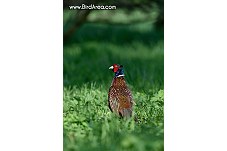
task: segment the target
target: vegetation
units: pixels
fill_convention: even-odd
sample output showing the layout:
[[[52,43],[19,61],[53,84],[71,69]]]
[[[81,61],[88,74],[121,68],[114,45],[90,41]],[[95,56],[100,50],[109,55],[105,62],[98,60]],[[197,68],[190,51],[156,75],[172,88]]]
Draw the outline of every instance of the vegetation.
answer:
[[[63,111],[64,119],[64,151],[147,151],[160,151],[164,150],[163,144],[164,140],[164,117],[163,113],[164,99],[164,59],[163,30],[154,30],[152,22],[146,22],[129,25],[118,24],[120,25],[85,23],[64,45],[64,107]],[[111,113],[108,107],[107,98],[108,90],[113,78],[114,74],[107,68],[114,63],[118,63],[124,65],[127,84],[128,84],[132,92],[136,104],[134,108],[134,117],[131,119],[122,119]]]

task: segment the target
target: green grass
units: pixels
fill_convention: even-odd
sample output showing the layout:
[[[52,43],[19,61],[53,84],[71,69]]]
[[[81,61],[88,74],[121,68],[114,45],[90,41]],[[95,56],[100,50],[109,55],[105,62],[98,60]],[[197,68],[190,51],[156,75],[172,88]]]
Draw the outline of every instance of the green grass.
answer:
[[[163,111],[164,101],[164,60],[163,31],[154,31],[150,23],[145,23],[127,26],[117,25],[86,24],[73,36],[72,40],[64,44],[64,114],[64,151],[71,151],[75,150],[82,151],[134,151],[160,151],[164,150],[163,144],[164,140],[164,115]],[[132,119],[121,119],[109,111],[107,100],[108,89],[112,81],[113,73],[107,68],[114,63],[118,63],[124,65],[125,70],[126,80],[132,92],[136,104],[134,108],[135,115],[138,119],[137,123]]]

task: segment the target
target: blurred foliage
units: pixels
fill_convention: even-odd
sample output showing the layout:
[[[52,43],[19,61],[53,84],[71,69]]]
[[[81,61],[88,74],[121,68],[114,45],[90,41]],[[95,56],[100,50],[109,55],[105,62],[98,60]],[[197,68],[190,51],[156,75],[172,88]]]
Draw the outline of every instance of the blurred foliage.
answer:
[[[111,24],[135,24],[143,22],[155,23],[154,24],[157,29],[164,29],[164,0],[129,0],[131,1],[125,0],[111,0],[107,1],[103,0],[93,0],[89,1],[85,0],[64,0],[64,41],[68,40],[74,32],[77,32],[80,27],[85,23],[89,23],[90,22],[94,23]],[[118,7],[116,10],[90,10],[92,9],[86,10],[70,10],[68,6],[78,6],[83,4],[90,5],[90,4],[101,5],[110,5]]]
[[[164,151],[164,54],[164,34],[163,29],[159,30],[155,27],[155,18],[158,16],[156,12],[146,13],[138,9],[127,14],[127,10],[118,10],[114,12],[103,11],[111,17],[111,22],[103,22],[106,16],[98,11],[92,11],[85,22],[76,31],[72,33],[71,38],[64,42],[64,52],[63,56],[64,60],[64,99],[63,103],[64,129],[64,151],[133,151]],[[132,91],[133,97],[136,103],[134,110],[134,114],[132,119],[122,119],[111,113],[108,107],[107,98],[108,89],[112,81],[113,73],[107,68],[114,63],[124,64],[126,81]],[[68,24],[75,12],[66,10],[64,13],[64,32],[69,26]],[[133,22],[145,19],[147,15],[153,19],[146,21]]]

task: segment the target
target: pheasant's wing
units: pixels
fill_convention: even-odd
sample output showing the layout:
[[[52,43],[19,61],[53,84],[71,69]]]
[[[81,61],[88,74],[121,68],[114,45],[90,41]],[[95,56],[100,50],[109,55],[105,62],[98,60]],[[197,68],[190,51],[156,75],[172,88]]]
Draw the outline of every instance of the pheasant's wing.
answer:
[[[132,106],[133,104],[132,95],[130,91],[127,87],[117,87],[111,86],[109,90],[108,97],[109,107],[111,110],[111,111],[116,113],[119,114],[124,117],[133,115],[132,114]]]
[[[117,89],[116,91],[115,87],[111,86],[109,90],[108,97],[108,101],[110,110],[113,112],[114,112],[118,113],[119,103],[117,97]]]
[[[126,117],[130,117],[132,114],[132,104],[133,106],[132,96],[130,90],[126,87],[121,87],[119,90],[118,94],[120,95],[117,96],[117,100],[119,100],[119,110],[118,110],[121,116]]]
[[[127,96],[127,100],[129,101],[132,106],[134,103],[133,99],[132,94],[128,87],[124,87],[122,92],[123,94],[121,95]]]

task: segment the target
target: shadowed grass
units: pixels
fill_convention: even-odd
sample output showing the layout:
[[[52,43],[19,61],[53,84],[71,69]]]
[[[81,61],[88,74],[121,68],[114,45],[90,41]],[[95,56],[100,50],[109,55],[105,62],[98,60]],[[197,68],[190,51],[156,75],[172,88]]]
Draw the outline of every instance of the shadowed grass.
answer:
[[[99,25],[97,28],[99,29],[94,28],[98,25],[93,26],[89,25],[82,28],[75,37],[75,43],[68,44],[64,48],[64,85],[82,85],[86,83],[94,82],[98,84],[103,85],[108,88],[111,82],[113,75],[113,73],[108,70],[108,67],[114,63],[119,63],[124,65],[125,70],[126,78],[129,84],[134,86],[134,88],[141,89],[138,91],[145,91],[149,88],[153,87],[153,88],[158,90],[163,89],[164,65],[164,61],[163,40],[160,38],[163,32],[152,34],[153,32],[149,25],[145,24],[144,27],[143,32],[140,32],[140,28],[135,28],[119,27],[105,26],[102,32]],[[158,35],[159,33],[160,35],[155,37],[154,35]],[[99,34],[95,35],[97,31]],[[131,31],[133,28],[135,31]],[[86,40],[81,40],[86,38]]]

